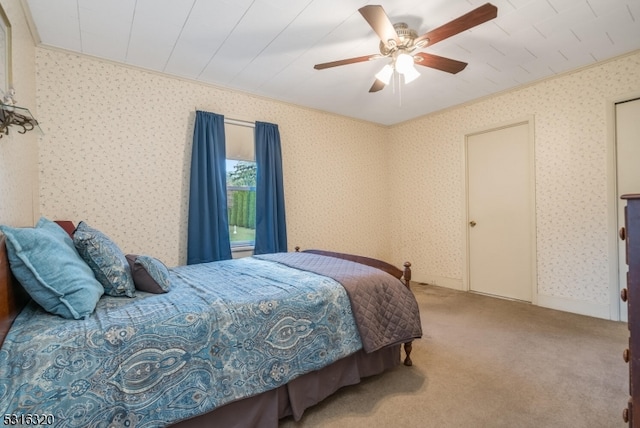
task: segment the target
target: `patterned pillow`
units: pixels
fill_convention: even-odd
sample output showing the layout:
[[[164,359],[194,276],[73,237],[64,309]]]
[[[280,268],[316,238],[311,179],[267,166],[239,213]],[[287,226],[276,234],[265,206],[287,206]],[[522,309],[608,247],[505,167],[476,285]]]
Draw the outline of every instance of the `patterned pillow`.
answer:
[[[103,286],[106,294],[113,296],[122,296],[135,297],[135,288],[129,265],[124,254],[114,242],[104,234],[81,221],[75,231],[73,240],[74,244],[80,255],[91,268],[94,273],[96,278]]]
[[[6,237],[7,252],[12,272],[34,301],[47,311],[68,319],[81,319],[93,313],[98,301],[104,292],[102,285],[97,281],[91,269],[79,255],[67,233],[56,224],[42,217],[34,228],[13,228],[0,225],[0,229]]]
[[[141,256],[129,254],[126,257],[132,272],[134,282],[136,289],[156,294],[165,293],[169,291],[170,285],[170,274],[168,269],[161,261],[150,256]]]

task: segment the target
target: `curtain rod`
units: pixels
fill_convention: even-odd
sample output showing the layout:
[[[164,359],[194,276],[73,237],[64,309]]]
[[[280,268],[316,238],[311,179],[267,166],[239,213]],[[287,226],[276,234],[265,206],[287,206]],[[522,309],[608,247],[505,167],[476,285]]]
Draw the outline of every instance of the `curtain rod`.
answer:
[[[242,120],[229,118],[225,117],[224,119],[224,123],[227,123],[235,125],[248,127],[255,128],[255,122],[253,122]],[[199,111],[203,111],[205,110],[201,110],[196,107],[196,112]]]
[[[235,125],[248,127],[255,128],[255,122],[251,122],[247,121],[234,119],[228,118],[225,117],[224,122],[226,123]]]

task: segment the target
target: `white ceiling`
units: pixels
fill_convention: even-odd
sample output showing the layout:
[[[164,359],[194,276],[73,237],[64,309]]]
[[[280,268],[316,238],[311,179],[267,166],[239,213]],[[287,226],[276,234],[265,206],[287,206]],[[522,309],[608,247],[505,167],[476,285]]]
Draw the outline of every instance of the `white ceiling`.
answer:
[[[499,9],[497,18],[426,48],[422,51],[470,63],[465,70],[455,75],[420,66],[421,77],[407,85],[389,86],[377,93],[368,93],[375,75],[389,60],[381,59],[322,70],[314,70],[314,64],[378,53],[379,39],[357,9],[369,3],[382,5],[392,22],[405,22],[420,35],[484,4],[483,0],[285,0],[23,0],[42,45],[52,46],[168,74],[386,125],[393,124],[618,56],[640,48],[640,0],[490,0]]]

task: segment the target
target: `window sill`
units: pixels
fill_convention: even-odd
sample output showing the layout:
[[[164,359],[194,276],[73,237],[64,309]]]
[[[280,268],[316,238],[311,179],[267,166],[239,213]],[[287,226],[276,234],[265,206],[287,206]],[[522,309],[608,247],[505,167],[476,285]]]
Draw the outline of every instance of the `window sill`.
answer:
[[[255,246],[247,245],[240,245],[231,248],[232,254],[232,258],[239,258],[251,256],[253,255],[254,247]]]
[[[232,246],[231,249],[232,252],[241,252],[252,251],[254,250],[254,246],[250,245],[239,245],[237,246]]]

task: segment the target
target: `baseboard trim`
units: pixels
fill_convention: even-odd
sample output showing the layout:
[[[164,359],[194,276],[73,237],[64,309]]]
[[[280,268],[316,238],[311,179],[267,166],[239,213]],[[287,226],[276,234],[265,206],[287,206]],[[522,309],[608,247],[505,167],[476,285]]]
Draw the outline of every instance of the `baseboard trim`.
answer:
[[[428,275],[423,279],[414,279],[413,281],[420,283],[439,286],[456,290],[463,291],[463,283],[461,279],[457,279],[432,275]]]
[[[610,320],[612,315],[609,305],[554,296],[545,295],[537,293],[537,306],[599,318]],[[427,275],[423,278],[417,278],[413,279],[414,282],[438,286],[461,291],[469,291],[464,289],[464,285],[462,279],[456,279],[434,275]]]
[[[611,315],[609,305],[571,299],[560,297],[538,294],[538,306],[584,315],[610,320]]]

